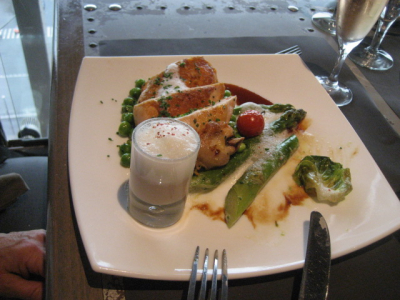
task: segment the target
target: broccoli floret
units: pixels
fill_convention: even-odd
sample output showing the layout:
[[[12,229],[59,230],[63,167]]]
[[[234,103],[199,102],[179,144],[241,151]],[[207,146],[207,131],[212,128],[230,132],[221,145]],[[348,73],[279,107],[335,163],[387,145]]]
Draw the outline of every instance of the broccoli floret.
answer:
[[[352,191],[350,168],[345,168],[339,163],[333,162],[329,157],[312,155],[303,158],[296,168],[293,177],[296,183],[304,188],[305,192],[311,196],[315,196],[318,202],[328,202],[332,204],[335,204],[341,201]]]

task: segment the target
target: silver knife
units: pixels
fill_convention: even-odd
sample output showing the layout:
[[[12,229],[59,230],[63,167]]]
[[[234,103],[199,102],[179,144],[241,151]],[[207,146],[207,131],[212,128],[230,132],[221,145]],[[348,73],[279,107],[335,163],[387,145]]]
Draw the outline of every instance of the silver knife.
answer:
[[[299,295],[299,300],[319,300],[326,299],[328,294],[331,260],[331,249],[329,232],[327,224],[322,215],[318,211],[313,211],[310,217],[310,221],[308,238],[306,255]]]

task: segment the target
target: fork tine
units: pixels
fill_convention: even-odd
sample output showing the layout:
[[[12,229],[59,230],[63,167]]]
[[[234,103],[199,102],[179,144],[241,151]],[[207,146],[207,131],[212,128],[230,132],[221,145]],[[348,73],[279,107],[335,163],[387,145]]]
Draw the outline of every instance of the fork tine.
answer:
[[[214,256],[214,260],[213,271],[211,288],[210,295],[210,300],[216,300],[217,296],[217,277],[218,259],[218,250],[215,250]]]
[[[194,300],[196,292],[196,285],[197,273],[199,258],[200,247],[197,246],[194,257],[192,267],[189,284],[187,300]],[[221,279],[221,283],[220,300],[227,300],[228,294],[228,284],[227,261],[227,256],[225,248],[222,254]],[[218,277],[218,250],[215,250],[211,283],[211,288],[209,292],[209,300],[216,300],[218,292],[218,283],[217,285]],[[209,251],[208,247],[205,252],[204,263],[202,273],[201,285],[200,290],[198,296],[198,300],[205,300],[207,292],[207,275],[208,269]]]
[[[227,300],[228,298],[228,281],[227,262],[227,258],[226,251],[224,248],[222,256],[222,279],[221,292],[221,296],[220,300]]]
[[[275,53],[276,54],[296,54],[301,55],[302,53],[302,52],[299,46],[297,45],[293,45],[295,46],[292,46],[288,48]]]
[[[201,286],[198,299],[201,300],[205,300],[206,298],[207,282],[207,278],[208,262],[209,252],[208,247],[205,252],[205,255],[203,269],[202,277]]]
[[[300,48],[296,49],[296,50],[292,52],[292,54],[296,54],[301,55],[302,53],[301,49]]]
[[[298,45],[293,45],[295,46],[292,46],[283,50],[282,50],[278,52],[275,53],[277,54],[284,54],[294,49],[297,49],[298,47]]]
[[[199,256],[199,246],[197,246],[194,257],[193,261],[192,268],[189,285],[188,294],[187,300],[194,300],[195,294],[196,279],[197,271]]]

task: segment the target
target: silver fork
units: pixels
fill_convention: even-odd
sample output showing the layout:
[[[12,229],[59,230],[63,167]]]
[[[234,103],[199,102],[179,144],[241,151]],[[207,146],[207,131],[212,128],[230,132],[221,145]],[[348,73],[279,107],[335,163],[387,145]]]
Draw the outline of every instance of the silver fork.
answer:
[[[301,55],[302,53],[301,49],[298,45],[294,45],[294,46],[288,48],[275,53],[276,54],[296,54]]]
[[[196,282],[197,272],[199,257],[199,246],[197,246],[194,257],[192,266],[192,270],[190,278],[187,300],[194,300],[196,291]],[[221,287],[220,300],[228,300],[228,285],[227,262],[227,258],[226,251],[224,248],[222,256],[221,279]],[[208,269],[209,251],[207,247],[205,254],[202,274],[201,285],[198,297],[199,300],[203,300],[206,299],[207,283],[207,271]],[[211,286],[209,298],[211,300],[217,300],[217,281],[218,259],[218,250],[216,250],[214,254],[214,259]]]

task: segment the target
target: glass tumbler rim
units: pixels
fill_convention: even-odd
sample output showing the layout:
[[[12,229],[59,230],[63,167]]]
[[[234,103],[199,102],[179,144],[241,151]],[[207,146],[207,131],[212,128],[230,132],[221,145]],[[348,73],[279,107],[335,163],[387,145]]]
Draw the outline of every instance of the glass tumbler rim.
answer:
[[[132,142],[132,146],[134,146],[136,150],[140,152],[140,153],[148,158],[158,162],[168,163],[172,163],[177,162],[188,159],[197,154],[201,144],[200,136],[194,128],[188,124],[182,121],[176,119],[165,117],[157,117],[155,118],[151,118],[142,122],[134,128],[131,138]],[[139,145],[134,137],[138,131],[137,129],[145,125],[154,121],[173,122],[179,123],[187,128],[194,134],[196,141],[196,148],[188,154],[182,157],[176,158],[157,157],[146,152]]]

